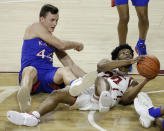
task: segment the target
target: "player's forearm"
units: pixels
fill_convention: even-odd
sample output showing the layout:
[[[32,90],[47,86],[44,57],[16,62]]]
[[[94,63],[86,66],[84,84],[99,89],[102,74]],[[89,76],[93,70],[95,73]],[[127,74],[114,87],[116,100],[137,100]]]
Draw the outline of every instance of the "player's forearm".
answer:
[[[124,94],[122,98],[122,101],[126,104],[128,104],[132,102],[137,95],[146,84],[147,84],[148,80],[146,79],[144,79],[143,82],[142,82],[136,86],[134,87],[132,87],[128,89],[127,90]]]
[[[103,72],[111,70],[117,68],[124,66],[126,66],[134,63],[133,60],[114,60],[112,61],[105,59],[101,60],[97,65],[97,70],[99,71],[103,71]]]
[[[75,64],[74,63],[71,69],[73,73],[77,78],[80,77],[84,76],[86,73],[84,70],[77,65]]]
[[[66,50],[73,49],[77,47],[77,43],[72,41],[62,41],[64,46],[63,46],[62,50]]]
[[[68,66],[71,70],[73,73],[77,78],[80,77],[84,76],[86,73],[84,70],[74,63],[74,62],[69,55],[65,52],[61,54],[60,52],[60,56],[58,55],[59,60],[60,60],[63,65],[64,66]],[[65,57],[60,57],[63,56]],[[65,55],[62,55],[63,54]]]

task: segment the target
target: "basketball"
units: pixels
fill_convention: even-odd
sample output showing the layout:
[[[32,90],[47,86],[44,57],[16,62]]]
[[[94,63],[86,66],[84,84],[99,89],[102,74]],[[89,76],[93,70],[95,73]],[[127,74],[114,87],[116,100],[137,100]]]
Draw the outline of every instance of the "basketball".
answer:
[[[139,62],[138,64],[137,62],[137,69],[140,75],[141,75],[147,78],[152,78],[156,76],[157,76],[158,72],[159,74],[160,68],[160,63],[157,57],[150,55],[146,55],[144,56],[145,58],[144,60]]]

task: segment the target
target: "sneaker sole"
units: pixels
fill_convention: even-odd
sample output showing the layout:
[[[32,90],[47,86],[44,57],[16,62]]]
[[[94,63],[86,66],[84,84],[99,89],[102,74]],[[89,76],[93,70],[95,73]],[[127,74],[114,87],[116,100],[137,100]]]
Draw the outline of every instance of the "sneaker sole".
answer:
[[[29,93],[27,92],[29,92],[27,88],[23,88],[19,89],[17,96],[18,103],[21,111],[24,112],[29,112],[30,110],[30,105],[31,107],[30,102],[29,100],[31,99],[31,98]]]
[[[8,111],[7,114],[7,119],[12,123],[16,125],[23,125],[24,118],[20,115],[20,113],[13,111]]]
[[[12,123],[16,125],[21,125],[32,126],[36,126],[37,125],[39,121],[38,122],[37,118],[30,117],[26,117],[21,114],[21,113],[14,111],[8,111],[7,114],[7,119]]]
[[[95,72],[91,72],[87,74],[84,76],[81,84],[72,86],[71,88],[70,86],[69,93],[73,96],[79,96],[82,91],[87,88],[93,85],[94,84],[97,77],[97,73],[98,75],[97,71],[93,71]]]

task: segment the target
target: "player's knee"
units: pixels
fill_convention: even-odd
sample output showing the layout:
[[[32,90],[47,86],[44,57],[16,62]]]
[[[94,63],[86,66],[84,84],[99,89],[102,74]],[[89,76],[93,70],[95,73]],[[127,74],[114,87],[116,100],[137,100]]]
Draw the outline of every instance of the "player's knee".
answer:
[[[51,102],[60,102],[62,99],[64,95],[64,92],[61,90],[55,90],[48,96],[51,98]]]
[[[143,14],[140,14],[139,17],[139,22],[144,23],[142,24],[146,23],[150,23],[149,22],[147,15]]]
[[[123,15],[125,16],[121,16],[119,20],[119,23],[128,24],[129,20],[129,15]]]
[[[27,75],[33,77],[35,77],[37,75],[37,71],[34,67],[30,66],[26,67],[23,69],[23,75]]]
[[[62,75],[63,74],[65,74],[71,71],[70,67],[65,67],[58,69],[58,73]]]
[[[100,96],[100,95],[102,91],[109,90],[110,87],[109,86],[107,82],[104,78],[99,76],[99,78],[98,76],[95,82],[95,94],[99,96]]]

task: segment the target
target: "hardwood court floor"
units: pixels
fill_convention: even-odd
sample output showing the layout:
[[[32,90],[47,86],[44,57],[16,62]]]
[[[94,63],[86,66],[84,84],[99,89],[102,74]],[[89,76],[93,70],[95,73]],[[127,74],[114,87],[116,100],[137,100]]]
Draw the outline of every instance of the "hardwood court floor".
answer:
[[[63,104],[58,105],[58,106],[55,111],[50,113],[46,115],[42,118],[42,123],[41,123],[36,127],[32,127],[18,126],[14,125],[7,120],[6,116],[6,112],[9,110],[15,110],[19,111],[18,105],[16,99],[17,88],[18,84],[17,79],[18,75],[17,73],[13,74],[14,73],[8,74],[7,73],[3,74],[1,72],[0,77],[0,131],[50,131],[54,130],[59,131],[93,131],[98,130],[92,126],[93,122],[90,124],[88,120],[89,119],[90,121],[93,117],[94,122],[103,130],[112,131],[147,131],[145,130],[152,131],[158,131],[159,129],[154,126],[150,127],[152,128],[146,129],[142,128],[138,120],[138,116],[135,111],[133,105],[134,104],[127,106],[118,105],[112,109],[107,113],[103,114],[104,113],[85,111],[76,111],[78,110],[70,111],[68,107]],[[163,103],[164,99],[163,94],[164,96],[162,81],[164,81],[164,76],[159,76],[146,85],[142,91],[146,92],[153,91],[160,91],[162,92],[149,94],[152,100],[154,105],[157,106],[164,105]],[[42,93],[37,95],[32,96],[32,110],[36,108],[47,96],[47,94],[46,93]],[[136,75],[134,76],[138,81],[142,81],[143,77]],[[4,92],[6,92],[5,96]],[[4,97],[7,96],[9,97]],[[1,99],[4,98],[3,100]]]
[[[69,54],[74,61],[87,72],[96,70],[96,65],[98,61],[103,58],[110,58],[110,53],[118,44],[117,26],[118,20],[118,16],[116,8],[110,8],[110,0],[0,0],[0,14],[1,18],[0,23],[0,72],[17,72],[20,70],[21,50],[24,31],[26,27],[34,22],[38,21],[38,16],[41,6],[48,3],[52,4],[58,7],[60,11],[59,12],[60,19],[54,33],[58,37],[64,40],[79,41],[84,43],[84,50],[81,52],[76,52],[73,50],[68,51]],[[138,115],[135,113],[133,105],[127,106],[123,106],[119,105],[111,110],[107,114],[103,114],[86,111],[69,111],[65,105],[59,105],[56,112],[48,115],[43,120],[51,120],[42,123],[36,127],[30,127],[16,126],[7,121],[6,116],[6,112],[9,110],[15,110],[19,111],[18,105],[16,101],[16,94],[18,83],[18,73],[6,73],[4,74],[0,73],[0,131],[63,131],[93,131],[97,130],[94,126],[98,125],[100,130],[117,131],[158,131],[158,129],[154,127],[147,129],[142,128],[138,121]],[[159,58],[161,65],[161,70],[164,70],[164,47],[163,43],[164,39],[164,0],[150,0],[149,7],[149,16],[150,24],[147,39],[146,41],[148,53],[156,56]],[[138,27],[137,25],[138,19],[134,8],[129,0],[130,14],[129,29],[127,38],[127,42],[134,48],[138,39]],[[164,76],[160,76],[146,85],[143,91],[154,91],[163,90],[163,86]],[[155,106],[164,105],[164,92],[152,93],[150,96]],[[47,95],[48,94],[39,94],[32,97],[32,109],[36,108]],[[88,121],[88,114],[90,114],[89,120],[94,117],[95,125],[92,121],[92,126]],[[54,57],[54,65],[60,65],[58,61]],[[139,80],[144,79],[138,76],[134,76]],[[134,73],[137,73],[134,66]]]

